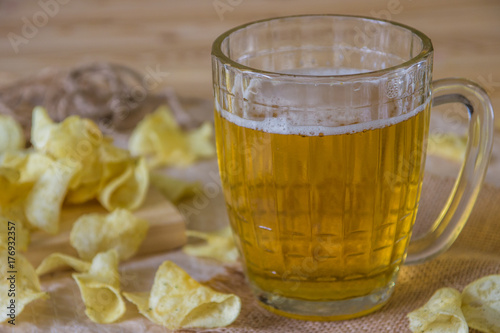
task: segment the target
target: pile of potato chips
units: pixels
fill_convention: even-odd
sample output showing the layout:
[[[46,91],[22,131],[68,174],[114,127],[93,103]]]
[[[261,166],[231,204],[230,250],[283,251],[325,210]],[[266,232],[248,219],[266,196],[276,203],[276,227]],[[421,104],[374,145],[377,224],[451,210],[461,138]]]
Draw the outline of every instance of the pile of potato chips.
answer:
[[[16,259],[17,315],[31,301],[49,297],[41,288],[38,276],[63,268],[74,269],[73,278],[79,287],[88,317],[96,323],[112,323],[122,317],[126,308],[120,287],[119,262],[134,256],[150,228],[148,221],[136,218],[131,212],[142,204],[149,186],[151,167],[161,165],[185,166],[200,158],[215,156],[215,151],[211,140],[212,130],[208,123],[198,129],[188,133],[182,131],[167,108],[162,107],[142,121],[134,131],[130,141],[130,148],[135,157],[127,150],[116,147],[110,137],[105,137],[93,121],[75,116],[70,116],[60,123],[54,123],[43,108],[38,107],[33,110],[31,137],[32,148],[26,149],[22,128],[11,118],[0,114],[0,219],[5,226],[0,233],[0,256],[7,257],[8,248],[7,223],[15,221],[17,250],[28,249],[30,232],[38,229],[54,235],[59,231],[59,218],[63,203],[80,204],[96,198],[108,210],[108,214],[83,214],[73,225],[70,236],[70,243],[76,250],[80,259],[61,253],[53,253],[44,259],[36,270],[21,254],[15,253]],[[226,326],[233,322],[240,312],[241,302],[237,296],[219,293],[195,281],[174,263],[164,262],[158,270],[151,293],[122,293],[149,319],[169,328]],[[165,196],[175,201],[193,193],[199,186],[154,174],[153,179]],[[0,267],[0,305],[9,306],[7,267]],[[10,318],[3,311],[0,323]],[[0,265],[6,265],[5,259]]]
[[[496,333],[500,332],[500,275],[491,275],[479,279],[471,283],[465,287],[462,293],[455,289],[451,288],[442,288],[436,291],[429,301],[422,307],[408,314],[410,322],[410,330],[413,332],[438,332],[469,333],[469,327],[487,333]]]
[[[74,116],[69,117],[60,123],[54,123],[43,108],[36,108],[33,112],[33,121],[31,138],[32,148],[20,150],[17,140],[11,140],[9,147],[5,146],[0,161],[0,181],[4,183],[7,190],[3,192],[4,197],[1,203],[0,214],[16,222],[22,228],[39,229],[55,235],[59,228],[59,216],[63,202],[74,203],[82,203],[95,198],[106,208],[111,211],[117,208],[136,209],[142,204],[149,184],[149,173],[144,158],[132,157],[128,151],[114,146],[111,139],[103,136],[96,124],[89,120]],[[28,241],[23,239],[23,245],[27,245]]]

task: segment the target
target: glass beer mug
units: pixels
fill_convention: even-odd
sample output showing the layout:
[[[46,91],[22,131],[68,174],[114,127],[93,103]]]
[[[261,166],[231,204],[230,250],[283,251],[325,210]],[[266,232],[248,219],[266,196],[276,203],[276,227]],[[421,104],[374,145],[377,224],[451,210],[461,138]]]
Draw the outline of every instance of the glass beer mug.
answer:
[[[214,42],[212,51],[217,149],[220,172],[229,217],[244,264],[247,280],[261,305],[276,313],[294,318],[317,320],[341,320],[365,315],[383,306],[393,291],[400,266],[404,263],[417,263],[429,259],[447,249],[456,238],[467,220],[483,180],[492,146],[493,116],[491,104],[484,90],[466,79],[448,79],[432,82],[432,45],[429,38],[417,30],[397,23],[361,17],[326,15],[275,18],[250,23],[225,32]],[[467,107],[470,121],[466,157],[454,189],[438,220],[424,238],[410,242],[421,193],[431,106],[458,101]]]

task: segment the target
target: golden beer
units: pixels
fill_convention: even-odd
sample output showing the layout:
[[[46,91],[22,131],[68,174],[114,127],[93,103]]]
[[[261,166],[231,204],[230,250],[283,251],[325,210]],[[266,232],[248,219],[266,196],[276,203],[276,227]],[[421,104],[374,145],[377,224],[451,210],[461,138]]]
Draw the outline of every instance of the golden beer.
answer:
[[[276,313],[293,318],[319,320],[340,320],[362,316],[381,308],[393,293],[400,265],[404,262],[416,264],[437,256],[453,243],[467,221],[485,174],[492,145],[493,113],[487,94],[473,82],[462,79],[446,79],[432,82],[433,48],[430,39],[420,31],[398,23],[363,17],[336,15],[297,15],[250,22],[226,31],[215,40],[212,47],[212,69],[216,132],[219,166],[228,213],[242,257],[247,279],[254,295],[262,306]],[[409,242],[418,207],[422,181],[431,101],[434,106],[457,102],[465,105],[469,116],[469,137],[464,164],[447,203],[430,229],[421,237]]]
[[[429,104],[409,113],[381,121],[374,125],[367,123],[348,125],[344,134],[342,128],[304,127],[288,128],[288,132],[279,126],[259,125],[259,121],[246,120],[223,110],[215,110],[218,158],[228,212],[246,268],[249,281],[257,289],[288,298],[310,301],[326,301],[350,299],[371,294],[379,288],[383,288],[395,280],[400,265],[404,259],[417,211],[423,174],[424,154],[429,118]]]

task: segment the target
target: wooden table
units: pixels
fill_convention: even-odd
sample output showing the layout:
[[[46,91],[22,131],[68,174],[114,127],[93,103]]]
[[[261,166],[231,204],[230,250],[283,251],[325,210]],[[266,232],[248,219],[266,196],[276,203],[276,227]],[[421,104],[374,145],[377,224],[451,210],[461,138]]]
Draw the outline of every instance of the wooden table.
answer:
[[[454,76],[467,77],[482,84],[491,96],[497,115],[496,125],[500,128],[500,3],[496,0],[373,0],[353,1],[311,0],[307,1],[263,0],[145,0],[141,1],[125,0],[91,0],[87,1],[55,0],[27,1],[1,0],[0,5],[0,82],[5,82],[29,75],[47,66],[72,66],[78,63],[99,60],[113,61],[129,65],[144,73],[150,68],[169,73],[162,77],[161,84],[173,86],[180,95],[211,98],[211,75],[210,52],[211,43],[219,34],[232,27],[253,20],[276,16],[304,13],[332,13],[374,16],[388,18],[415,27],[431,37],[435,47],[434,78]],[[51,4],[44,7],[40,3]]]

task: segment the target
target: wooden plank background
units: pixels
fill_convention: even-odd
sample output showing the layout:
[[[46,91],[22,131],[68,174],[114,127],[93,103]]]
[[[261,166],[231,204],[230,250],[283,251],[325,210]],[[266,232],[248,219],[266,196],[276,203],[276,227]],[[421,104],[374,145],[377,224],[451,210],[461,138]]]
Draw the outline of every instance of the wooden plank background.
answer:
[[[500,129],[500,0],[369,0],[348,1],[338,0],[181,0],[90,0],[86,1],[68,0],[46,0],[30,1],[0,0],[0,82],[7,82],[30,74],[47,66],[61,66],[68,67],[79,63],[100,60],[113,61],[129,65],[144,73],[150,67],[169,74],[162,79],[162,84],[172,86],[180,95],[207,98],[211,98],[211,78],[210,47],[212,42],[219,34],[232,27],[253,20],[276,16],[306,13],[331,13],[365,15],[389,18],[417,28],[432,38],[435,47],[434,78],[454,76],[466,77],[483,84],[492,98],[497,116],[496,125]],[[10,32],[22,37],[15,48],[8,37]],[[39,24],[30,30],[24,27],[30,24]],[[219,12],[214,8],[219,6]]]

